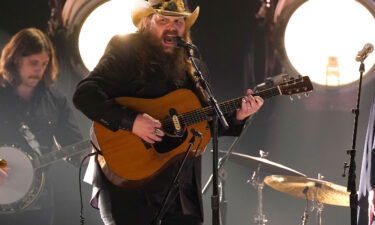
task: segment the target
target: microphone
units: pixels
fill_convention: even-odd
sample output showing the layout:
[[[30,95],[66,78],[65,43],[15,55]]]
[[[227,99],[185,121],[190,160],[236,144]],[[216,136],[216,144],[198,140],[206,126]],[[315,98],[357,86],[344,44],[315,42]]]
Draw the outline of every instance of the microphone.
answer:
[[[192,49],[196,50],[198,49],[196,45],[195,47],[195,45],[184,40],[180,37],[175,37],[173,41],[174,41],[174,44],[178,47],[182,47],[186,49]]]
[[[372,51],[373,53],[374,47],[372,44],[368,43],[364,45],[363,49],[358,52],[356,57],[355,60],[359,62],[363,62]]]

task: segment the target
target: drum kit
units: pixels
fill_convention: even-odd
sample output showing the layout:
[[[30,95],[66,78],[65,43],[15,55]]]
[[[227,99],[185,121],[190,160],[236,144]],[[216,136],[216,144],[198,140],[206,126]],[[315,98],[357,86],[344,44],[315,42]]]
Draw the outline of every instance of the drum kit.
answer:
[[[316,210],[317,225],[322,225],[322,215],[324,204],[349,207],[349,197],[350,193],[347,191],[346,187],[323,180],[323,176],[319,174],[317,179],[309,178],[304,174],[280,164],[266,159],[268,154],[260,150],[260,157],[256,157],[234,152],[230,152],[228,160],[251,169],[253,172],[251,177],[248,181],[257,191],[258,200],[257,213],[254,217],[255,224],[260,225],[265,225],[268,221],[263,213],[263,190],[264,184],[280,192],[300,198],[305,199],[307,203],[303,216],[301,216],[301,225],[307,225],[309,217],[309,212]],[[220,150],[219,155],[224,155],[228,153],[221,151]],[[312,205],[309,209],[309,202],[312,201]]]

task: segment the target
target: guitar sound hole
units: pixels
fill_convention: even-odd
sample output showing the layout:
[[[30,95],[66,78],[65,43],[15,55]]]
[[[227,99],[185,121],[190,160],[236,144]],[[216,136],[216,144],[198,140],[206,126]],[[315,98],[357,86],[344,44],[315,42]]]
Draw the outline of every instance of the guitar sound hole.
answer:
[[[181,136],[183,137],[171,137],[167,135],[163,136],[163,140],[154,144],[153,145],[155,150],[159,153],[165,153],[171,151],[181,145],[186,139],[188,133],[186,132]]]

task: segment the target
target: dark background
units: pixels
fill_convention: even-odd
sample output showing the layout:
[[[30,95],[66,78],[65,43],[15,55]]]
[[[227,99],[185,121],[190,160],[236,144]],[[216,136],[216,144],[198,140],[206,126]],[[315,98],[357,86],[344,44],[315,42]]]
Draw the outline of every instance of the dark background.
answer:
[[[235,151],[254,156],[258,156],[259,149],[269,152],[268,159],[292,168],[313,178],[317,178],[318,172],[325,176],[325,180],[346,186],[347,178],[341,177],[344,162],[350,160],[345,151],[351,148],[354,118],[350,111],[355,105],[357,92],[355,83],[350,87],[335,89],[318,88],[309,98],[296,99],[291,102],[287,96],[275,97],[267,101],[243,136]],[[272,76],[284,71],[276,68],[271,74],[265,74],[264,66],[265,62],[264,43],[267,37],[265,27],[260,26],[255,14],[259,9],[260,1],[225,1],[221,0],[211,1],[194,1],[189,2],[192,7],[198,5],[202,8],[198,21],[193,27],[193,40],[200,49],[211,75],[211,82],[216,96],[219,101],[241,96],[247,88],[251,88],[263,81],[266,76]],[[257,191],[247,182],[252,172],[249,168],[230,162],[224,167],[228,175],[225,188],[228,203],[227,224],[234,225],[255,224],[252,217],[256,214],[257,200]],[[1,0],[0,5],[0,49],[9,40],[10,36],[22,28],[31,26],[46,30],[50,12],[47,0]],[[57,187],[56,225],[71,224],[79,224],[79,208],[78,169],[61,161],[52,166],[54,177],[52,181]],[[267,224],[274,225],[300,224],[300,219],[307,203],[302,199],[287,195],[265,186],[264,191],[264,212],[269,220]],[[357,177],[359,177],[363,146],[367,124],[369,111],[375,85],[373,72],[366,77],[362,93],[357,143]],[[84,75],[78,74],[69,68],[68,60],[59,62],[62,69],[57,86],[70,98],[74,90],[75,85]],[[325,205],[323,215],[323,224],[332,225],[350,224],[350,208]],[[101,224],[98,212],[88,205],[91,189],[89,185],[83,183],[84,213],[86,224]],[[208,150],[204,155],[203,185],[211,173],[211,156]],[[205,225],[211,224],[210,190],[204,195],[205,213]],[[75,112],[83,134],[87,137],[90,123],[81,113]],[[220,138],[219,149],[226,150],[234,139],[229,137]],[[310,213],[310,224],[316,224],[314,211]],[[61,46],[57,43],[57,49],[61,52]]]

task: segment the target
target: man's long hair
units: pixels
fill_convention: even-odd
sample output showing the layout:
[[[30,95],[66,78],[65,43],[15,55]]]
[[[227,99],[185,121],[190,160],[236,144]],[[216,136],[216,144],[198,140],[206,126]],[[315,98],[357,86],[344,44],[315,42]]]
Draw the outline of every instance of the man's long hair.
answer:
[[[50,40],[43,32],[38,29],[34,28],[27,28],[21,30],[13,36],[3,49],[0,60],[0,81],[4,80],[10,83],[15,86],[20,85],[19,64],[21,58],[35,54],[39,54],[45,52],[49,55],[49,62],[43,75],[43,79],[44,83],[48,86],[52,84],[56,80],[58,70],[55,50]]]

